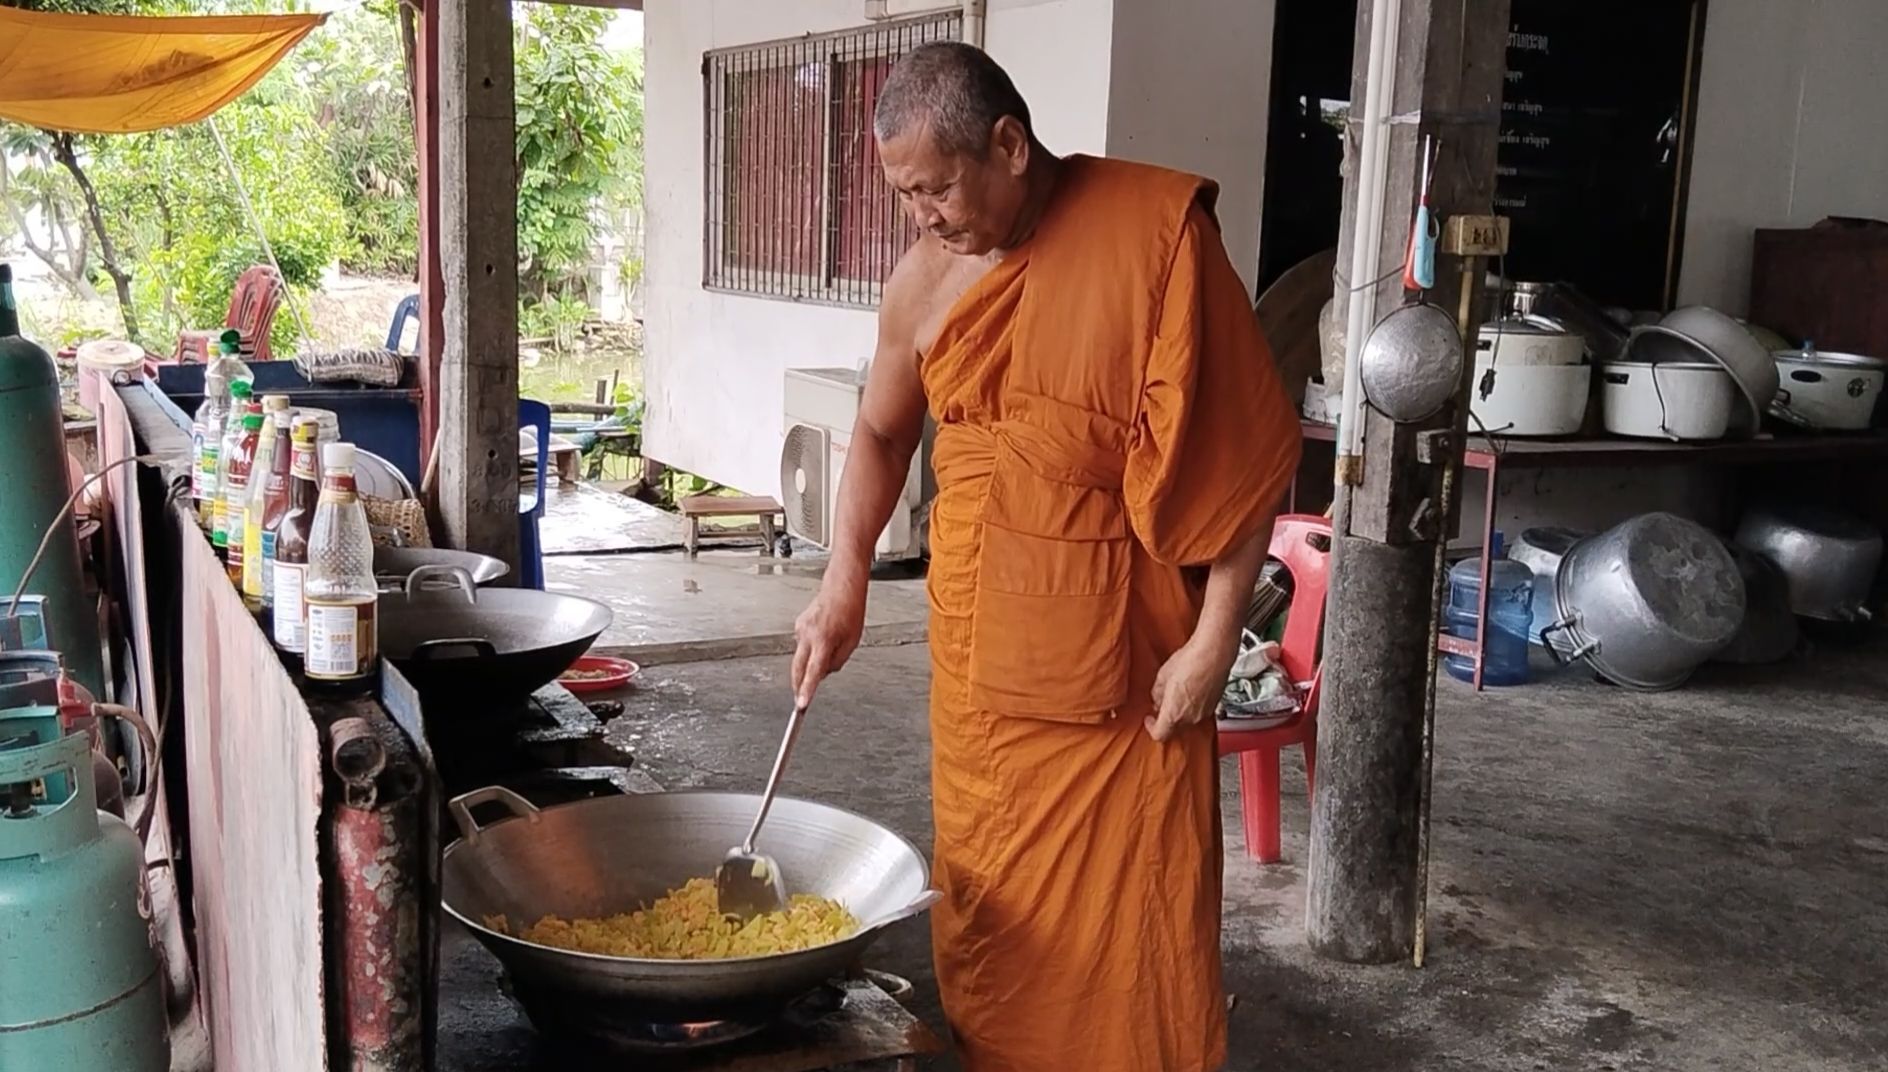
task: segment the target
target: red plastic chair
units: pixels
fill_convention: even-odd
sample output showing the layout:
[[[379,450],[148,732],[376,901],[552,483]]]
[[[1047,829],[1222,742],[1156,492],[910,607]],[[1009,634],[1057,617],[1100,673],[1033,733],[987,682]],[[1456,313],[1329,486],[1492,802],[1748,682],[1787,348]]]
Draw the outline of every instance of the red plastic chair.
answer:
[[[266,361],[270,359],[270,337],[273,322],[283,300],[286,289],[281,277],[270,265],[257,265],[243,272],[234,286],[228,313],[223,328],[211,330],[187,330],[181,333],[171,360],[175,363],[207,363],[222,331],[232,327],[242,334],[241,355],[245,361]]]
[[[1238,754],[1242,820],[1248,856],[1263,864],[1281,860],[1280,786],[1280,752],[1291,745],[1303,746],[1308,791],[1314,779],[1316,760],[1316,722],[1321,689],[1320,640],[1325,609],[1332,530],[1330,521],[1322,516],[1292,514],[1277,518],[1268,554],[1288,570],[1293,586],[1289,616],[1281,645],[1281,666],[1292,683],[1309,683],[1293,716],[1285,723],[1258,729],[1245,729],[1235,720],[1219,721],[1218,748],[1220,756]]]

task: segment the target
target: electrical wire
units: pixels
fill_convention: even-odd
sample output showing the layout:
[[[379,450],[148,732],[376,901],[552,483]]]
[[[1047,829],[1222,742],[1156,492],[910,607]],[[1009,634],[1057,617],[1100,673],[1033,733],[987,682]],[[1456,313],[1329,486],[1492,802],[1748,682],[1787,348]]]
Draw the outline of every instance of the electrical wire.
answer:
[[[37,549],[23,573],[6,610],[5,618],[18,617],[21,601],[55,534],[61,531],[61,527],[82,495],[108,473],[124,465],[135,462],[157,462],[161,460],[154,455],[131,455],[105,465],[97,472],[86,477],[71,494],[44,532]]]

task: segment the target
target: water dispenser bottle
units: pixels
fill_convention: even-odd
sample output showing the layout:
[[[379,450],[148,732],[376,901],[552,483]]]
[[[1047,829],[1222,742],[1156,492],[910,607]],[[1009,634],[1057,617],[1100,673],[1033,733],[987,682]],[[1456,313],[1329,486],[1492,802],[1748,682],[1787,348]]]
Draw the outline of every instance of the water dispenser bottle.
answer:
[[[1505,558],[1501,532],[1492,534],[1489,587],[1489,622],[1484,651],[1483,684],[1493,686],[1524,685],[1529,679],[1528,646],[1533,624],[1533,574],[1527,565]],[[1448,603],[1445,609],[1445,628],[1450,635],[1471,641],[1476,638],[1480,582],[1480,561],[1477,556],[1456,564],[1450,571]],[[1448,672],[1459,680],[1474,681],[1474,663],[1471,657],[1447,655],[1443,661]]]

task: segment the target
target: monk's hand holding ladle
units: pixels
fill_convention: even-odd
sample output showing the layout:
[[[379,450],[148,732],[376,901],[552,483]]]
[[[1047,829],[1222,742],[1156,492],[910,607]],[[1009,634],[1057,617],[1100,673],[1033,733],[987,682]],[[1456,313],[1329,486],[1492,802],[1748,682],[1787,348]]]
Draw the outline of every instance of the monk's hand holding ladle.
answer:
[[[1145,728],[1154,741],[1171,740],[1182,727],[1200,722],[1213,715],[1222,699],[1237,647],[1227,650],[1224,644],[1204,641],[1197,635],[1171,656],[1158,672],[1153,687],[1154,714],[1145,719]]]
[[[808,707],[825,677],[842,669],[861,641],[865,614],[864,590],[852,591],[851,586],[833,584],[830,579],[795,622],[796,646],[792,667],[792,685],[797,704],[802,708]]]

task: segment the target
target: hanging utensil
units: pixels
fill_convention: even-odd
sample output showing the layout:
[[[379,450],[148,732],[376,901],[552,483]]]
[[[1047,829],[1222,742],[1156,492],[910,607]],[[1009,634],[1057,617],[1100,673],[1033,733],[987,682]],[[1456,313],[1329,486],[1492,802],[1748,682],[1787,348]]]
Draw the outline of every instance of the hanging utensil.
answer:
[[[1405,291],[1427,291],[1435,286],[1436,242],[1439,234],[1435,227],[1430,205],[1430,196],[1439,145],[1434,137],[1425,135],[1422,149],[1422,172],[1417,212],[1407,251],[1403,282]]]
[[[784,879],[776,860],[756,850],[756,840],[773,803],[783,773],[806,712],[805,705],[796,703],[788,723],[754,821],[743,843],[731,849],[717,870],[716,879],[718,906],[723,915],[745,920],[784,908],[788,899]]]

